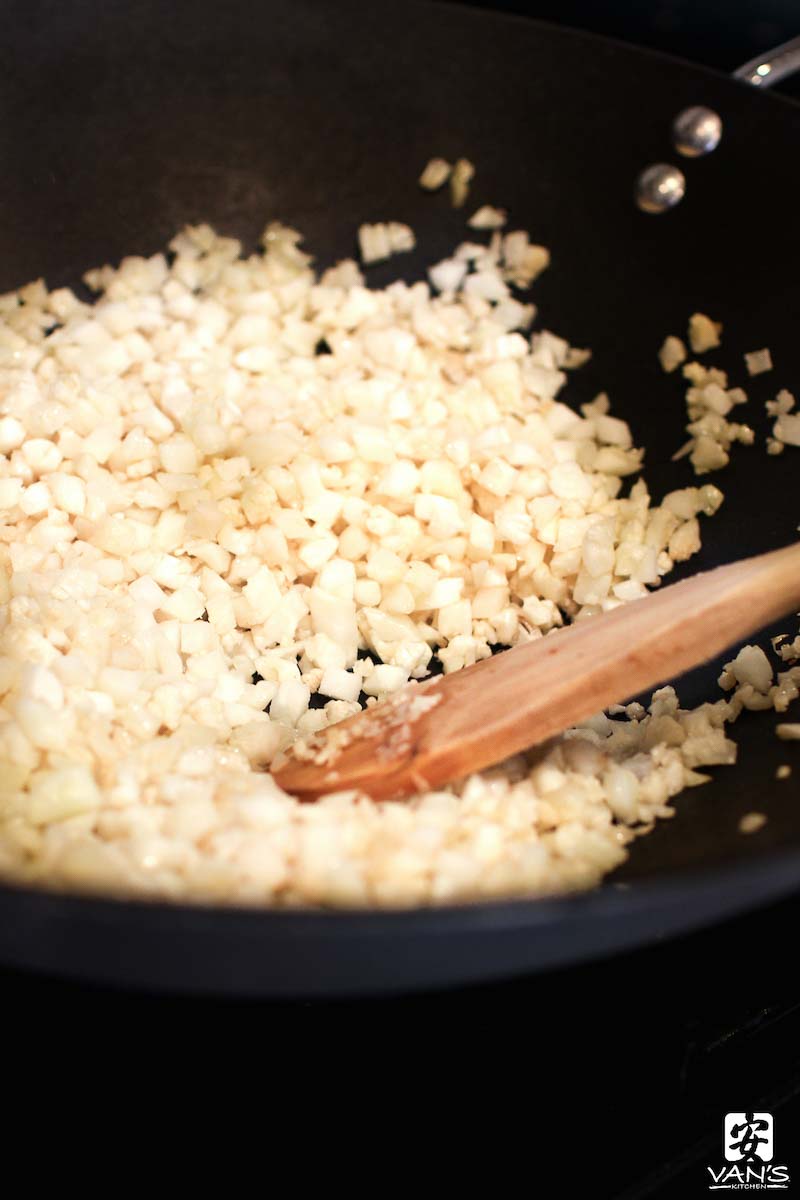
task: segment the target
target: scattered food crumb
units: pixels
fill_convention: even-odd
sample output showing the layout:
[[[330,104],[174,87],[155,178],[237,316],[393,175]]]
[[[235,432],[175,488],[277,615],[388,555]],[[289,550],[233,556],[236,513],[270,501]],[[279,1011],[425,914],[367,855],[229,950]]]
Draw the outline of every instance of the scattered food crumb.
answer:
[[[777,736],[783,740],[796,740],[800,741],[800,723],[783,723],[777,725],[776,730]]]
[[[675,335],[669,335],[665,339],[658,353],[659,360],[663,370],[667,373],[671,373],[688,358],[685,343]]]
[[[748,834],[757,832],[763,828],[767,822],[767,818],[765,814],[758,812],[751,812],[743,816],[739,823],[739,831],[744,834]]]
[[[776,769],[776,780],[784,780],[790,777],[792,772],[791,766],[787,764],[782,764]]]
[[[786,389],[781,389],[774,400],[767,400],[766,405],[767,414],[775,419],[771,436],[767,438],[767,453],[771,455],[777,455],[782,453],[785,445],[791,445],[800,446],[800,414],[792,412],[795,407],[795,396]]]
[[[456,292],[461,286],[467,274],[467,263],[454,258],[449,258],[441,261],[428,269],[428,276],[432,285],[438,292],[445,293]]]
[[[720,345],[720,337],[723,327],[721,323],[714,321],[706,315],[701,313],[695,313],[690,317],[688,330],[689,342],[693,353],[698,354],[703,353]]]
[[[743,354],[749,375],[753,376],[768,372],[773,369],[773,365],[769,348]]]
[[[489,205],[484,205],[477,210],[468,221],[470,227],[478,229],[498,229],[502,227],[506,224],[507,216],[506,211]]]
[[[471,181],[475,173],[475,166],[468,160],[460,157],[454,165],[450,178],[451,199],[454,207],[459,208],[463,206],[467,198]]]
[[[440,157],[435,157],[429,160],[418,181],[422,188],[429,191],[435,191],[441,188],[451,175],[452,165],[446,160]]]
[[[584,348],[570,347],[565,357],[563,365],[565,369],[570,370],[578,368],[584,365],[592,358],[592,351],[588,348]]]
[[[770,416],[781,416],[790,413],[795,406],[795,397],[786,389],[781,389],[777,394],[775,400],[768,400],[765,405],[767,412]]]
[[[742,388],[728,388],[728,379],[725,372],[717,368],[708,368],[693,360],[683,366],[682,375],[690,382],[686,394],[686,401],[689,423],[686,427],[691,439],[673,457],[673,461],[690,453],[692,466],[698,476],[725,467],[729,461],[729,452],[734,441],[750,446],[755,440],[754,430],[748,425],[727,420],[734,407],[746,403],[749,398]]]
[[[774,439],[785,445],[800,446],[800,414],[788,413],[778,417],[774,425],[773,434]]]
[[[792,642],[786,643],[785,638],[789,635],[782,635],[782,644],[774,647],[784,662],[792,663],[797,662],[800,657],[800,636],[797,636]]]
[[[503,279],[522,289],[528,288],[533,281],[550,264],[550,254],[546,247],[530,243],[528,232],[523,231],[512,231],[502,238]]]
[[[358,228],[358,238],[361,257],[365,264],[381,261],[390,258],[393,254],[411,251],[415,245],[415,237],[409,226],[398,222],[387,222],[389,223],[363,224]]]

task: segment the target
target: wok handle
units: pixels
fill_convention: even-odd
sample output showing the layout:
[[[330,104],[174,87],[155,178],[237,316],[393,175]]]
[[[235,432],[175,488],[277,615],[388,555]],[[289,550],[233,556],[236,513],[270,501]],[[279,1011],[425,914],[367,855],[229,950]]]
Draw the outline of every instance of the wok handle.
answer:
[[[757,87],[769,88],[800,69],[800,35],[767,52],[752,59],[733,72],[733,78]]]
[[[637,205],[643,212],[651,214],[665,213],[681,202],[686,190],[686,179],[683,171],[673,164],[659,162],[644,168],[635,181],[634,198]],[[703,106],[692,106],[680,112],[673,123],[673,141],[676,148],[684,157],[693,158],[711,153],[719,143],[722,131],[721,118],[715,111]],[[754,87],[769,88],[800,69],[800,35],[767,52],[752,59],[733,72],[732,78]]]

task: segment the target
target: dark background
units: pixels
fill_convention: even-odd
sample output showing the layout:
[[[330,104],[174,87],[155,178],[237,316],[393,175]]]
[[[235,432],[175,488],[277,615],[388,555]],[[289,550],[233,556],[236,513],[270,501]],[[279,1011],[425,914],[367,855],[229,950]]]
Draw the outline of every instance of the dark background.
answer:
[[[634,1198],[708,1196],[706,1166],[721,1166],[721,1126],[726,1110],[768,1110],[776,1115],[776,1161],[786,1162],[800,1189],[800,1013],[794,958],[800,902],[792,900],[687,938],[587,966],[508,983],[428,996],[356,1002],[285,1004],[137,996],[0,972],[0,1001],[10,1036],[46,1059],[52,1044],[70,1045],[96,1087],[96,1105],[128,1079],[162,1097],[176,1094],[187,1078],[180,1065],[184,1056],[192,1062],[201,1097],[211,1111],[243,1103],[263,1122],[259,1142],[269,1156],[277,1153],[275,1115],[304,1129],[313,1151],[313,1130],[342,1120],[350,1134],[331,1163],[332,1181],[347,1182],[343,1172],[376,1118],[391,1146],[370,1191],[383,1191],[403,1159],[433,1144],[446,1160],[493,1168],[492,1194],[522,1187],[535,1195]],[[800,31],[800,2],[787,0],[511,0],[481,5],[558,22],[651,47],[727,71]],[[51,1061],[40,1102],[65,1106],[75,1076],[55,1076]],[[90,1050],[105,1061],[95,1077],[88,1065]],[[416,1187],[429,1190],[430,1176],[420,1171]],[[781,89],[800,99],[800,80]]]
[[[795,0],[480,0],[470,6],[520,14],[597,33],[654,49],[730,72],[759,53],[774,47],[800,33],[800,4]]]

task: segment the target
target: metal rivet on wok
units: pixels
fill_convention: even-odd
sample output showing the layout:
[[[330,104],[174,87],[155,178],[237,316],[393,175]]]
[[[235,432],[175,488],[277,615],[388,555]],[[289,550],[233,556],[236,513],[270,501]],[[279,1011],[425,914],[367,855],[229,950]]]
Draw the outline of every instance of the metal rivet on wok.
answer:
[[[678,152],[687,157],[699,157],[714,151],[719,144],[722,134],[722,122],[720,116],[712,109],[701,106],[694,106],[684,110],[676,117],[672,127],[673,141]]]
[[[665,212],[677,205],[684,198],[686,183],[684,174],[678,167],[668,164],[658,163],[645,168],[637,178],[635,192],[636,203],[642,211],[655,214]]]

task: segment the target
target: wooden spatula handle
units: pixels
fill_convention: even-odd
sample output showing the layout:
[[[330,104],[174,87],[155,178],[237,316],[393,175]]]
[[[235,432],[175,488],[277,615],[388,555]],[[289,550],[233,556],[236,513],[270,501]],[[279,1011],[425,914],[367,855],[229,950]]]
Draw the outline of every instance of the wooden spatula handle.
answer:
[[[800,607],[800,545],[793,546],[697,575],[601,616],[591,618],[468,669],[473,675],[462,704],[443,704],[429,761],[421,770],[430,781],[453,778],[517,752],[643,690],[658,685],[711,658],[778,617]],[[443,687],[456,687],[460,681],[458,673],[443,680]],[[482,721],[466,717],[471,695],[474,717],[481,713]],[[469,744],[478,738],[483,748]]]
[[[599,616],[595,616],[422,686],[426,697],[438,699],[436,705],[405,724],[400,737],[361,714],[349,720],[354,737],[327,768],[310,762],[290,761],[277,775],[281,785],[307,799],[338,788],[362,788],[376,799],[441,785],[513,755],[616,703],[663,682],[711,658],[779,616],[800,609],[800,543],[789,547],[704,573]]]

